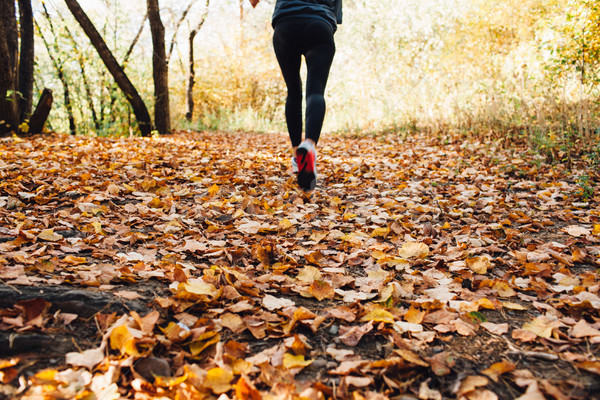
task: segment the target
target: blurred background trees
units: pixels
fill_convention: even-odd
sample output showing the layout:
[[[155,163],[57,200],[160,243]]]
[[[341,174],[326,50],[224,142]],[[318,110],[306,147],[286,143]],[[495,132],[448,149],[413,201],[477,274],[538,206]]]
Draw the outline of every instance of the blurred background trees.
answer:
[[[596,150],[599,127],[600,1],[592,0],[344,0],[344,22],[336,34],[337,52],[327,90],[328,113],[325,129],[329,131],[367,131],[395,130],[401,133],[422,130],[438,133],[453,132],[501,142],[526,141],[553,158],[583,149]],[[274,0],[263,0],[254,11],[245,0],[206,1],[78,0],[138,92],[158,125],[161,117],[168,118],[172,129],[209,129],[271,131],[285,131],[283,108],[286,92],[272,51],[270,19]],[[78,134],[138,134],[137,121],[127,96],[119,89],[62,0],[31,0],[36,27],[34,102],[44,86],[54,90],[56,98],[49,125],[55,130],[66,132],[73,128]],[[150,4],[157,3],[163,28],[163,53],[155,51],[147,12]],[[153,73],[161,64],[167,72],[169,108],[166,112],[155,91]],[[0,26],[10,31],[1,44],[14,54],[15,34],[28,23],[15,7],[16,24]],[[3,105],[15,103],[19,88],[7,91]],[[170,129],[162,122],[161,133]],[[28,39],[20,33],[18,43]]]

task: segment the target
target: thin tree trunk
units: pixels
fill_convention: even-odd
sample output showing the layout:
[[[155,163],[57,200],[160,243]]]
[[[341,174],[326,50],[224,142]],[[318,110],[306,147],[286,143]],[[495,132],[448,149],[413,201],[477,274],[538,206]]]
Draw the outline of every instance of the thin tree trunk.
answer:
[[[14,0],[2,1],[0,9],[0,55],[0,96],[0,135],[6,135],[12,131],[16,131],[18,124],[17,99],[17,61],[18,45],[16,11]]]
[[[19,80],[19,91],[21,94],[19,102],[19,121],[23,121],[31,116],[33,97],[34,65],[34,33],[33,18],[31,0],[19,0],[20,27],[21,45],[20,43]]]
[[[189,71],[187,93],[187,111],[185,116],[187,121],[191,122],[193,117],[194,103],[193,92],[193,88],[195,84],[195,73],[194,50],[194,40],[198,30],[191,30],[189,37]]]
[[[50,45],[41,31],[41,29],[37,23],[36,24],[39,34],[47,50],[49,56],[56,70],[57,75],[63,86],[64,101],[68,116],[69,124],[69,130],[72,135],[76,135],[76,125],[73,112],[73,107],[71,101],[70,90],[68,82],[64,72],[63,63],[59,56],[58,43],[57,45],[58,38],[50,16],[44,3],[42,3],[44,14],[50,27],[51,32],[54,37],[54,49],[51,49]]]
[[[65,27],[66,31],[72,43],[74,51],[77,55],[79,66],[84,88],[86,93],[86,100],[91,113],[94,126],[97,131],[100,131],[101,127],[101,123],[99,119],[96,111],[96,107],[94,102],[92,90],[89,82],[85,68],[85,62],[84,57],[82,53],[79,49],[78,44],[70,30],[66,24]]]
[[[203,25],[207,17],[210,0],[206,0],[205,12],[202,17],[195,29],[190,31],[189,40],[189,73],[188,77],[187,98],[187,104],[186,121],[191,122],[193,118],[194,105],[193,90],[195,83],[195,70],[194,47],[194,40],[197,34]]]
[[[165,43],[165,31],[160,16],[158,0],[147,0],[148,12],[153,44],[153,73],[155,92],[155,124],[156,128],[160,134],[166,134],[170,132],[170,112],[169,99],[168,76],[168,66],[166,58]]]
[[[181,15],[174,28],[173,34],[171,40],[168,52],[167,53],[166,60],[167,64],[169,64],[175,44],[178,31],[181,25],[185,19],[191,8],[197,0],[191,0],[191,1]]]
[[[82,9],[76,0],[64,0],[71,12],[86,34],[97,51],[100,57],[131,105],[137,120],[140,131],[143,136],[150,136],[152,129],[152,125],[149,113],[140,95],[123,70],[92,23]]]
[[[32,115],[30,121],[29,132],[33,134],[41,133],[48,118],[53,103],[53,99],[52,90],[45,88],[42,93],[35,110]]]
[[[138,31],[127,51],[123,59],[122,64],[123,69],[125,69],[128,60],[132,53],[135,46],[139,40],[144,28],[146,20],[148,19],[148,13],[146,13]]]

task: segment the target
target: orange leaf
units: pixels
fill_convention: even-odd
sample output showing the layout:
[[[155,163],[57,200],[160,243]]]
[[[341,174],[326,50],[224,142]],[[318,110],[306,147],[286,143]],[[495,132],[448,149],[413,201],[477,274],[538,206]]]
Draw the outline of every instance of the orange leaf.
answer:
[[[67,255],[63,260],[65,262],[72,265],[79,265],[87,263],[87,261],[85,257],[76,257],[71,255]]]
[[[412,307],[411,307],[404,316],[404,318],[407,322],[417,324],[421,324],[425,315],[425,312],[423,311],[418,310]]]
[[[319,301],[326,299],[330,299],[334,297],[335,293],[333,287],[328,283],[320,280],[316,280],[311,283],[309,290],[309,293],[315,297]]]
[[[504,374],[513,370],[516,368],[515,364],[505,360],[501,361],[492,365],[488,368],[480,372],[485,375],[486,375],[495,382],[498,382],[500,375]]]
[[[235,390],[236,396],[238,400],[262,400],[262,396],[252,384],[246,381],[245,377],[242,376],[239,380],[235,386]]]

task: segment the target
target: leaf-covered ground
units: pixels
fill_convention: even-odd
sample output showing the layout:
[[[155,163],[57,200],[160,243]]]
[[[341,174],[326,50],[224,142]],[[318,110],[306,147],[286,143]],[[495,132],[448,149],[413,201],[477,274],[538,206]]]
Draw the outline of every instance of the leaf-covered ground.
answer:
[[[547,165],[534,155],[463,140],[436,140],[420,136],[324,137],[318,154],[319,184],[311,195],[298,190],[291,172],[285,135],[185,133],[166,137],[116,139],[55,136],[0,140],[0,398],[49,399],[359,399],[586,399],[600,397],[600,209],[593,171],[573,171]]]

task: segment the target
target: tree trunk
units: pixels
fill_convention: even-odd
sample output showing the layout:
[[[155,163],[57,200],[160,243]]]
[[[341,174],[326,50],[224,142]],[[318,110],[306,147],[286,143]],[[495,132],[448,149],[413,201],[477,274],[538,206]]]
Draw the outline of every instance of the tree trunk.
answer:
[[[203,25],[207,17],[210,0],[206,0],[205,12],[203,15],[196,28],[191,31],[189,37],[189,73],[188,77],[187,98],[187,111],[185,116],[187,121],[191,122],[193,118],[194,103],[193,92],[193,88],[195,84],[195,71],[194,48],[194,40],[197,34]]]
[[[152,125],[149,113],[141,97],[134,86],[129,79],[122,68],[113,55],[97,30],[82,9],[76,0],[65,0],[69,9],[88,37],[117,84],[123,92],[131,105],[137,120],[140,131],[143,136],[150,136],[152,129]]]
[[[34,70],[34,33],[33,18],[31,0],[19,0],[20,27],[21,45],[20,43],[19,80],[19,91],[21,94],[18,105],[19,109],[19,121],[23,121],[29,118],[32,112],[33,92]]]
[[[29,126],[29,133],[36,134],[42,132],[45,124],[48,118],[50,111],[52,107],[53,99],[52,90],[45,88],[42,93],[35,110],[32,115],[30,119]]]
[[[191,30],[189,37],[189,71],[187,93],[187,111],[185,116],[187,121],[191,123],[193,116],[194,104],[193,93],[193,89],[195,82],[195,70],[194,53],[194,49],[193,45],[197,30]]]
[[[17,130],[18,122],[17,97],[17,64],[18,42],[18,30],[17,26],[15,0],[2,0],[0,7],[0,55],[0,96],[0,135],[5,135]]]
[[[170,112],[169,99],[168,76],[168,66],[166,57],[165,40],[165,31],[160,16],[158,0],[147,0],[148,13],[153,43],[153,69],[155,104],[155,126],[160,134],[166,134],[170,132]]]
[[[39,34],[47,50],[49,56],[55,68],[58,77],[63,87],[64,102],[67,112],[69,123],[69,130],[72,135],[75,135],[77,130],[71,100],[69,84],[63,67],[63,63],[60,57],[60,52],[58,48],[57,41],[58,37],[54,29],[51,18],[44,4],[42,3],[44,10],[44,14],[47,20],[54,38],[54,55],[46,37],[42,33],[40,26],[36,23]]]
[[[76,53],[80,69],[83,84],[86,95],[86,99],[90,110],[94,126],[98,133],[101,129],[102,125],[99,119],[97,114],[93,96],[92,88],[88,79],[85,67],[85,60],[84,56],[80,50],[77,42],[75,38],[68,27],[68,26],[65,22],[65,28],[68,35],[72,43],[74,52]]]

